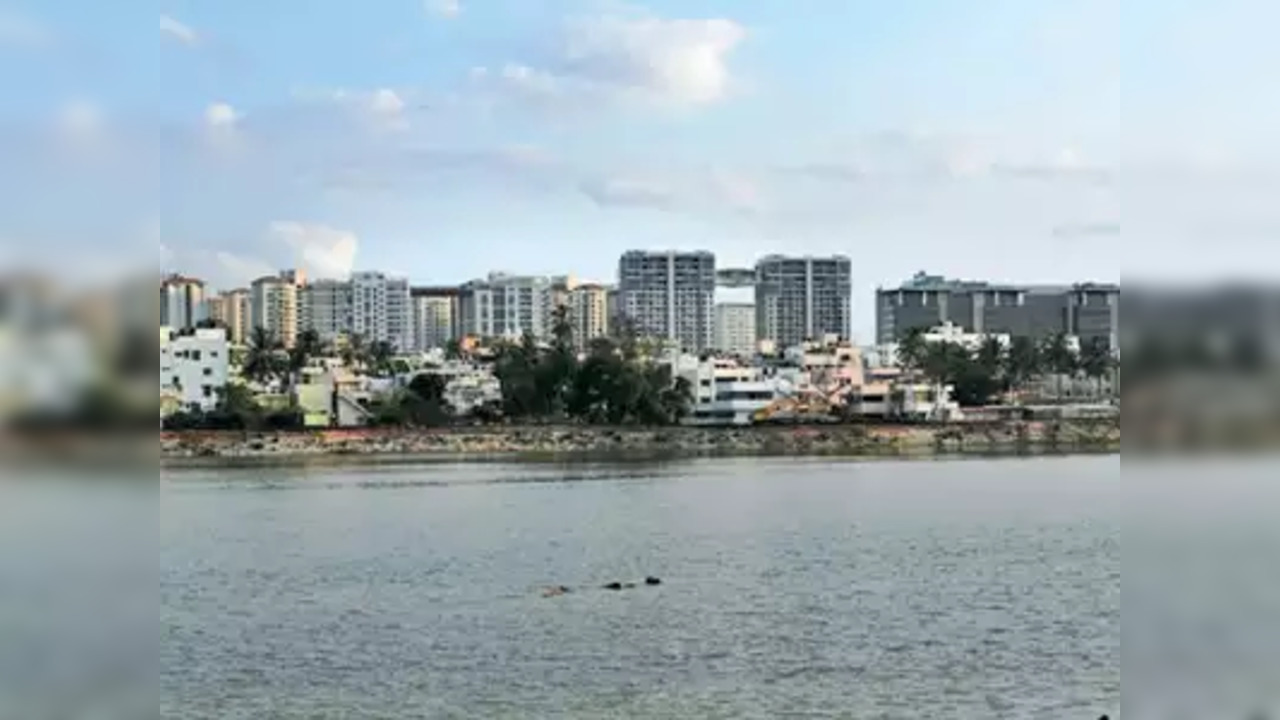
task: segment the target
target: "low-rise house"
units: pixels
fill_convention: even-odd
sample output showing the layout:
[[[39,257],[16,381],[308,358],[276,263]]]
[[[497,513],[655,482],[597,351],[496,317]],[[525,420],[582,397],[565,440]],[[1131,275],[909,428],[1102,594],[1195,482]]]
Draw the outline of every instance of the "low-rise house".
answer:
[[[689,381],[692,394],[692,407],[686,423],[698,425],[747,425],[757,421],[757,416],[793,390],[791,383],[775,376],[768,376],[762,368],[741,365],[735,360],[720,358],[702,360],[685,354],[673,360],[673,374]]]
[[[162,326],[159,337],[160,345],[159,381],[162,413],[167,407],[170,411],[183,410],[213,411],[217,406],[220,391],[227,383],[229,375],[229,358],[230,346],[224,328],[204,328],[180,331]]]
[[[311,428],[328,427],[356,427],[366,425],[370,414],[367,408],[375,394],[370,387],[369,379],[355,373],[337,362],[322,362],[302,370],[300,381],[295,388],[297,406],[303,414],[304,425]]]

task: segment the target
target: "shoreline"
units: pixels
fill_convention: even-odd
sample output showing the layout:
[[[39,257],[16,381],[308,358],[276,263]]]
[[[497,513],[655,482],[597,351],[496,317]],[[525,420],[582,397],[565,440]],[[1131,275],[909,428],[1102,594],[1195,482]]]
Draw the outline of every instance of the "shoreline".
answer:
[[[1052,423],[1029,422],[937,425],[814,425],[713,428],[688,427],[626,428],[592,426],[508,426],[462,427],[416,431],[396,430],[335,430],[264,433],[220,432],[161,433],[160,469],[204,469],[254,467],[385,465],[461,463],[530,463],[653,462],[705,458],[823,458],[856,460],[997,457],[1119,453],[1120,443],[1118,422],[1073,421]]]

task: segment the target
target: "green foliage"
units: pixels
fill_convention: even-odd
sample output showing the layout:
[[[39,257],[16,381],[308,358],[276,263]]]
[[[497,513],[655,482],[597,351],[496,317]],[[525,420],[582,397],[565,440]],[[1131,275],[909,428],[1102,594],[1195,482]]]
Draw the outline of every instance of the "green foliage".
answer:
[[[585,358],[580,361],[573,350],[572,330],[564,313],[558,311],[550,348],[539,348],[533,338],[526,336],[521,343],[500,348],[494,370],[502,386],[504,416],[524,420],[572,420],[592,424],[633,424],[664,425],[676,423],[690,412],[691,390],[686,379],[673,377],[669,366],[648,364],[642,361],[633,330],[629,324],[620,324],[617,337],[593,339]]]
[[[438,375],[422,373],[413,378],[408,387],[375,402],[370,407],[372,425],[381,426],[436,427],[450,424],[453,411],[443,397],[447,379]]]
[[[219,390],[218,403],[214,409],[206,412],[195,409],[182,411],[165,418],[163,425],[165,430],[173,431],[194,430],[228,430],[251,431],[293,430],[303,428],[303,416],[295,409],[266,411],[257,403],[251,390],[240,384],[229,384]]]
[[[273,333],[263,327],[255,327],[251,334],[248,350],[245,355],[242,367],[242,374],[245,378],[262,383],[284,376],[288,369],[288,361],[280,342]]]

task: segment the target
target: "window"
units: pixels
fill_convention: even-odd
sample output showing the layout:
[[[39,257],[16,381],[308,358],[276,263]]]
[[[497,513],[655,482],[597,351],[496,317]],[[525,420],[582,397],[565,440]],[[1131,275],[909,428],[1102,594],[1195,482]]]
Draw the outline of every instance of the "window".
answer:
[[[213,398],[213,387],[210,385],[202,385],[202,393],[204,398]]]
[[[213,372],[212,368],[207,367],[203,369],[203,375],[207,377],[212,376]]]

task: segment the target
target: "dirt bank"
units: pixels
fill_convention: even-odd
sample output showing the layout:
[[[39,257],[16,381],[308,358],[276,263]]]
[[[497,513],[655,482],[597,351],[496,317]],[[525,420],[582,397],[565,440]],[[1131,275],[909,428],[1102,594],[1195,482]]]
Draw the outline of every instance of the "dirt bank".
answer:
[[[1111,420],[1049,423],[1009,423],[914,426],[872,425],[841,425],[732,428],[626,428],[566,426],[497,426],[418,430],[347,430],[254,434],[234,432],[163,433],[160,439],[161,458],[170,465],[226,464],[241,461],[304,461],[324,458],[358,460],[507,458],[520,459],[579,457],[769,455],[918,456],[949,454],[1021,454],[1043,452],[1114,452],[1119,450],[1119,423]]]

